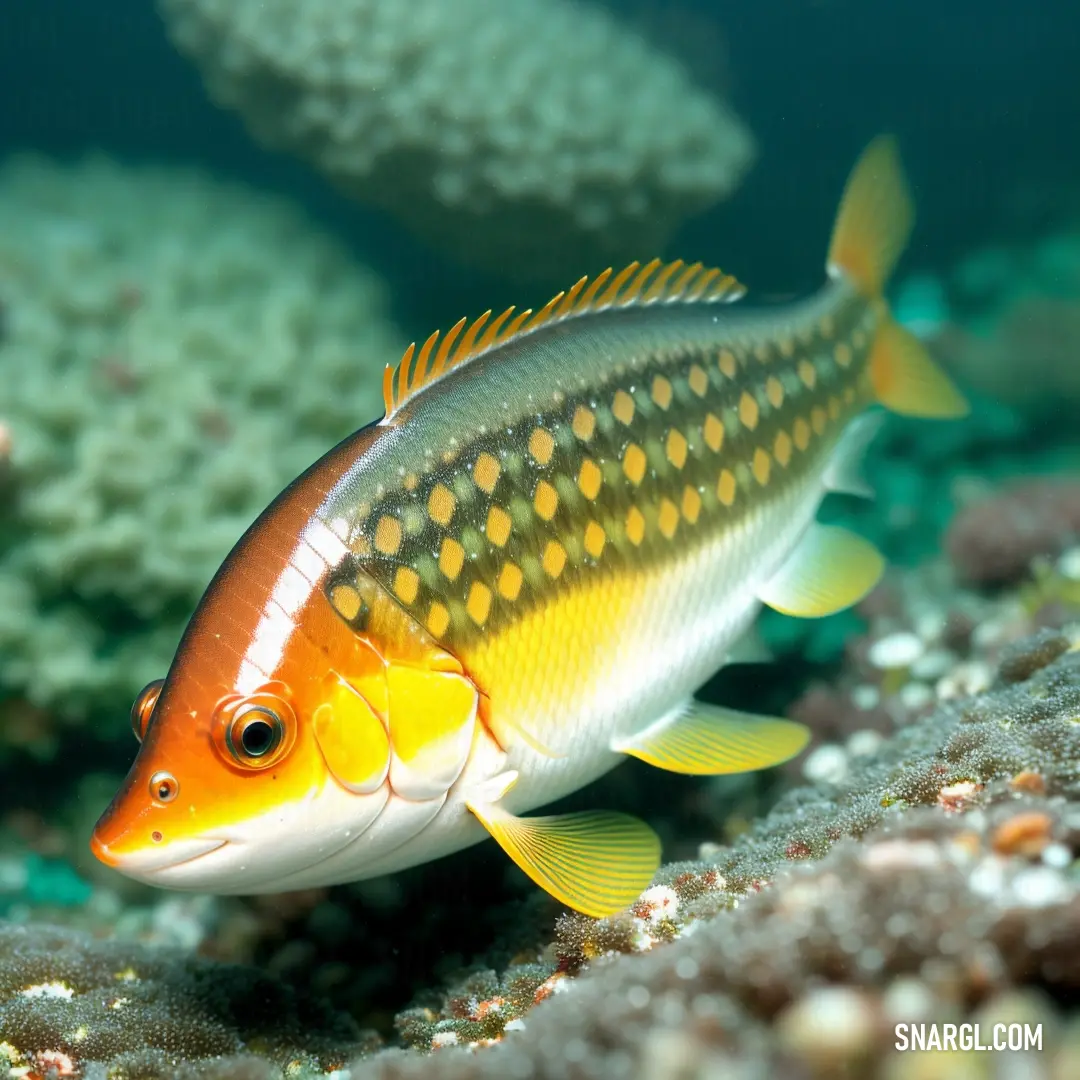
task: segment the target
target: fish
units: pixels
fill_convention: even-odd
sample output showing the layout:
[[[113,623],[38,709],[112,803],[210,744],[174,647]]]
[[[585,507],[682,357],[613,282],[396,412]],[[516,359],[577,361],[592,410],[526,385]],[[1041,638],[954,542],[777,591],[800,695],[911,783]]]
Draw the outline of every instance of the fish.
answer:
[[[630,756],[675,774],[720,775],[773,767],[805,749],[809,731],[788,719],[747,714],[694,698],[718,667],[741,658],[762,605],[797,617],[818,618],[853,605],[879,582],[884,558],[864,537],[815,519],[828,491],[868,494],[858,465],[885,412],[932,418],[962,417],[968,404],[916,338],[894,320],[882,294],[913,227],[913,204],[893,138],[871,142],[848,179],[832,234],[825,283],[815,294],[782,304],[735,303],[746,290],[733,276],[697,263],[651,261],[581,279],[537,311],[490,313],[433,334],[383,373],[384,415],[341,442],[286,488],[238,541],[198,604],[166,676],[145,688],[131,711],[139,748],[127,777],[94,829],[91,846],[98,859],[130,877],[171,889],[249,895],[328,885],[392,873],[492,838],[534,882],[569,908],[600,917],[628,907],[652,879],[662,855],[656,832],[636,816],[602,811],[528,815],[585,786]]]

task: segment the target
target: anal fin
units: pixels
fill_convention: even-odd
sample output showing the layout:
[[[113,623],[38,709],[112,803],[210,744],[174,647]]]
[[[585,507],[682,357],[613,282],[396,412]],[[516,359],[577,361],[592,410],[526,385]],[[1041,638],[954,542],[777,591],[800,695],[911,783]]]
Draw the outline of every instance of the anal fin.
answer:
[[[759,599],[769,607],[788,615],[811,618],[833,614],[858,602],[877,584],[884,570],[884,558],[869,541],[845,529],[814,522],[809,528],[783,565],[759,591]]]
[[[613,812],[595,811],[521,819],[491,802],[467,800],[466,805],[517,866],[539,886],[568,907],[598,918],[626,909],[648,885],[660,864],[661,844],[655,832],[645,823],[630,816]]]
[[[804,725],[784,719],[754,715],[703,703],[692,701],[673,715],[666,717],[636,736],[613,743],[613,750],[638,758],[655,767],[673,772],[692,775],[723,775],[763,769],[779,764],[795,756],[806,746],[811,732]]]

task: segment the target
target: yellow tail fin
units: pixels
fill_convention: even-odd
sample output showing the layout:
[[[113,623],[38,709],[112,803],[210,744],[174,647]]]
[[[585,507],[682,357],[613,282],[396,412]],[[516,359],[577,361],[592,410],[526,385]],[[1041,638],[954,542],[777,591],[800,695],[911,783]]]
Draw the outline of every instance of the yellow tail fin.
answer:
[[[946,375],[940,371],[918,339],[895,323],[880,298],[886,283],[907,244],[914,222],[913,203],[894,138],[881,135],[866,148],[849,176],[834,227],[827,263],[830,276],[846,278],[861,294],[882,304],[883,317],[871,348],[870,376],[878,401],[892,411],[912,416],[942,418],[966,416],[968,403]]]

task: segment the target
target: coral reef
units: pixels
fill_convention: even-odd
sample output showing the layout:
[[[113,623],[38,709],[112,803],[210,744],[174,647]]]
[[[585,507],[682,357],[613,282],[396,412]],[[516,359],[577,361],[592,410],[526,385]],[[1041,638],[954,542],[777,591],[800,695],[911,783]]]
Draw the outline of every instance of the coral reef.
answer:
[[[335,0],[159,0],[177,47],[197,62],[216,101],[239,110],[258,139],[302,155],[352,196],[390,211],[417,234],[463,261],[478,262],[509,276],[556,277],[658,251],[680,220],[733,191],[753,158],[753,140],[729,107],[692,86],[682,68],[599,8],[574,0]]]
[[[1066,1003],[1080,988],[1080,885],[1074,869],[1080,849],[1080,653],[1049,663],[1055,651],[1043,637],[1014,650],[1013,673],[1031,673],[1030,682],[1001,681],[993,693],[945,705],[888,740],[841,783],[797,789],[731,848],[707,850],[704,861],[668,866],[628,914],[598,921],[572,914],[560,922],[553,954],[544,963],[513,968],[500,979],[484,973],[456,988],[440,1010],[414,1010],[401,1018],[407,1040],[439,1050],[434,1062],[391,1053],[377,1057],[361,1075],[378,1079],[471,1077],[676,1078],[713,1076],[923,1076],[917,1058],[886,1060],[896,1022],[1024,1020],[1055,1030],[1059,1015],[1053,999]],[[1075,1037],[1058,1050],[1063,1078],[1078,1052]],[[500,1038],[499,1045],[478,1055],[448,1049]]]
[[[966,581],[986,585],[1014,583],[1026,576],[1039,556],[1056,557],[1080,537],[1080,482],[1068,479],[1033,479],[1013,482],[1005,489],[962,508],[952,521],[945,537],[945,546],[956,569]]]
[[[0,510],[0,695],[25,699],[4,705],[4,724],[24,745],[48,745],[54,717],[125,704],[148,679],[163,675],[189,612],[234,541],[275,494],[338,439],[380,413],[380,367],[399,352],[400,338],[388,321],[383,285],[286,203],[188,171],[125,167],[95,159],[72,168],[22,158],[0,169],[0,298],[4,319],[0,416],[3,439]]]
[[[372,1044],[349,1019],[315,1002],[298,998],[285,985],[254,970],[224,965],[120,943],[97,942],[74,932],[36,925],[23,927],[0,924],[0,1064],[5,1056],[14,1076],[35,1077],[88,1075],[93,1066],[109,1065],[109,1077],[171,1080],[175,1077],[251,1077],[311,1076],[326,1074]]]
[[[1063,1010],[1080,989],[1080,652],[1065,634],[1046,632],[1005,648],[993,688],[978,697],[952,697],[880,741],[874,754],[851,760],[843,777],[795,788],[729,846],[705,845],[698,860],[667,865],[628,912],[605,920],[564,915],[549,946],[522,949],[504,971],[479,970],[400,1015],[397,1029],[407,1046],[436,1051],[434,1057],[403,1050],[377,1050],[355,1028],[284,991],[271,977],[39,929],[5,929],[0,940],[0,1029],[8,1056],[42,1076],[49,1064],[79,1069],[100,1061],[117,1077],[190,1075],[280,1077],[334,1068],[356,1080],[546,1077],[574,1079],[701,1080],[712,1075],[921,1079],[929,1059],[921,1055],[892,1056],[895,1023],[980,1023],[986,1038],[996,1022],[1042,1023],[1047,1076],[1064,1080],[1075,1066],[1080,1046]],[[119,1018],[102,1008],[121,997],[136,1008]],[[163,1051],[193,1071],[163,1072]],[[129,1047],[137,1037],[153,1047],[140,1055]],[[319,1026],[300,1031],[317,1014]]]

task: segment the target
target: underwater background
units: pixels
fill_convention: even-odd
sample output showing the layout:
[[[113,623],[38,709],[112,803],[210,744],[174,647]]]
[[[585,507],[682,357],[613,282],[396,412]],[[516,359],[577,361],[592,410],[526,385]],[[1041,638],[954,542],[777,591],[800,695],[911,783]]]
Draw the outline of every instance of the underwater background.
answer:
[[[1080,1075],[1080,423],[1080,80],[1076,76],[1080,10],[1067,3],[619,0],[5,0],[0,7],[0,1074],[22,1077],[578,1077],[695,1080],[721,1076],[1067,1077]],[[128,710],[141,686],[165,673],[188,616],[232,543],[280,489],[335,442],[381,413],[381,369],[433,329],[508,303],[536,306],[586,272],[653,254],[719,264],[767,301],[816,289],[843,180],[860,149],[879,131],[896,132],[916,196],[917,232],[889,291],[894,310],[972,397],[971,417],[944,425],[890,418],[865,467],[877,500],[830,499],[824,513],[871,537],[891,559],[888,579],[853,612],[814,622],[762,617],[771,664],[725,670],[705,690],[711,701],[798,717],[815,729],[812,749],[774,774],[709,780],[661,775],[630,762],[566,803],[634,811],[660,831],[669,863],[635,909],[603,921],[565,913],[486,844],[388,879],[252,900],[162,893],[123,879],[92,860],[86,839],[135,755]],[[1012,1054],[894,1053],[895,1022],[1042,1022],[1044,1049]]]

